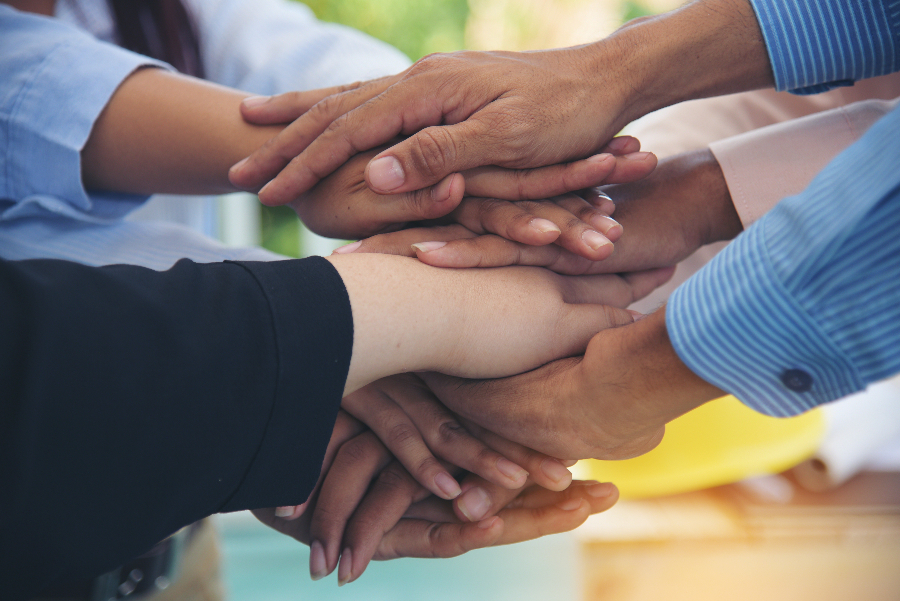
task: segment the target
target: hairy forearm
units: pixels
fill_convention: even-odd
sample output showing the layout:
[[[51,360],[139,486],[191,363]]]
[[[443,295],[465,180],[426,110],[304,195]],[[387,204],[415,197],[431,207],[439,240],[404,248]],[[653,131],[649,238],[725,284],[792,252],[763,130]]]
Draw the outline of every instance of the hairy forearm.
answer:
[[[681,101],[774,86],[774,80],[765,44],[752,7],[748,0],[695,0],[674,11],[626,25],[608,38],[593,45],[599,69],[609,69],[609,56],[617,57],[631,92],[627,100],[622,125],[652,111]]]
[[[259,126],[248,124],[240,115],[239,104],[248,94],[182,75],[154,68],[146,68],[135,72],[122,83],[97,121],[82,153],[82,176],[86,188],[91,189],[143,194],[162,193],[210,194],[236,191],[227,178],[229,166],[258,148],[282,128],[278,126]]]

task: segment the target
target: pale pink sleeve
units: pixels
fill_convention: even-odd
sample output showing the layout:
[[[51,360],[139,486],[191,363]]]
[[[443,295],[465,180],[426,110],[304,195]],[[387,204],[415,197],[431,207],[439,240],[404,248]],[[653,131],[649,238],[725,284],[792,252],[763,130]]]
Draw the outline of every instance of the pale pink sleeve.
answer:
[[[819,171],[839,153],[857,140],[871,125],[895,106],[898,101],[868,100],[765,127],[711,143],[709,147],[720,164],[736,209],[745,229],[784,198],[801,192]]]

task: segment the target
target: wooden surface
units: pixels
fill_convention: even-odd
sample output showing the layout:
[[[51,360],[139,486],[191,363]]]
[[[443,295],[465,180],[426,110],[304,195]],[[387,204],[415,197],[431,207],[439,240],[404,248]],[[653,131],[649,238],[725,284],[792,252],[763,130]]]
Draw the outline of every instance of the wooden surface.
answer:
[[[705,600],[828,601],[900,601],[900,473],[870,473],[859,476],[833,492],[814,494],[797,489],[788,479],[781,482],[787,487],[777,491],[735,485],[658,499],[625,502],[592,520],[580,531],[584,601]]]

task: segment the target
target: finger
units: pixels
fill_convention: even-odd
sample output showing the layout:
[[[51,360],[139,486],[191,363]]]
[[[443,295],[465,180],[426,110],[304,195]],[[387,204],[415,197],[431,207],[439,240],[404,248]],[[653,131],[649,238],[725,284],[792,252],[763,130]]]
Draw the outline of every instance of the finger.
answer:
[[[676,266],[660,268],[623,274],[621,277],[630,285],[632,296],[632,301],[640,300],[670,280],[676,271]]]
[[[310,538],[313,543],[318,542],[323,551],[324,561],[311,555],[310,569],[313,579],[318,579],[332,572],[337,564],[345,526],[359,503],[364,497],[371,481],[390,461],[390,455],[372,432],[364,432],[341,446],[323,483],[314,509],[310,526]]]
[[[247,122],[259,125],[268,125],[288,123],[297,119],[317,103],[329,96],[357,88],[362,85],[362,81],[350,84],[305,91],[293,91],[271,96],[252,96],[244,99],[240,106],[241,114]]]
[[[503,520],[495,516],[478,523],[436,523],[423,520],[403,519],[383,538],[374,558],[384,560],[405,557],[434,558],[446,558],[455,557],[475,549],[488,547],[497,543],[502,536],[504,527]]]
[[[506,508],[517,508],[532,509],[554,505],[565,504],[570,501],[581,498],[589,501],[593,509],[604,510],[612,506],[618,498],[618,491],[613,483],[602,483],[594,481],[573,481],[570,487],[563,491],[551,491],[538,486],[532,486],[527,488],[508,504]]]
[[[427,494],[399,462],[394,461],[382,470],[366,495],[354,512],[346,527],[343,538],[341,557],[338,569],[338,579],[340,584],[356,579],[364,572],[385,534],[394,527],[414,501]]]
[[[641,147],[640,141],[635,137],[627,135],[618,136],[610,140],[600,151],[618,156],[626,155],[640,151]]]
[[[389,84],[392,78],[384,78],[341,93],[328,96],[320,100],[286,128],[245,159],[233,166],[229,171],[229,179],[236,187],[247,190],[257,190],[267,182],[265,195],[260,189],[261,199],[264,203],[275,205],[288,203],[310,189],[322,178],[344,163],[356,151],[346,153],[341,160],[332,162],[329,169],[320,169],[313,174],[302,161],[296,161],[297,157],[307,149],[314,140],[344,114],[382,92]],[[393,136],[389,136],[380,143],[387,142]]]
[[[418,189],[432,185],[452,173],[457,173],[489,163],[486,157],[495,146],[488,120],[480,113],[462,122],[449,125],[427,127],[379,154],[366,167],[366,181],[371,189],[379,193],[396,193]],[[436,122],[433,118],[424,121]]]
[[[564,490],[572,481],[572,474],[561,461],[508,440],[481,427],[469,420],[458,418],[464,427],[476,437],[509,460],[523,467],[532,481],[541,486],[553,490]],[[484,475],[474,470],[468,470],[474,474],[484,477]],[[486,479],[497,484],[503,484],[490,478]],[[523,480],[518,487],[525,485]]]
[[[477,522],[495,515],[517,497],[523,488],[512,490],[500,487],[474,474],[470,474],[464,478],[462,483],[463,493],[452,501],[452,507],[457,519],[467,522]]]
[[[478,167],[464,172],[467,194],[474,196],[495,198],[509,200],[525,200],[544,199],[573,191],[597,186],[606,183],[608,177],[616,168],[617,159],[611,154],[605,153],[574,162],[532,169],[516,170],[497,167]]]
[[[341,254],[350,252],[391,254],[414,257],[415,253],[412,244],[428,240],[453,240],[473,237],[477,235],[459,224],[429,228],[415,228],[374,236],[358,242],[347,245],[336,250],[336,253]]]
[[[419,378],[410,375],[404,382],[408,384],[401,388],[394,388],[391,392],[392,398],[412,420],[418,431],[425,437],[428,447],[442,459],[466,470],[477,474],[499,486],[510,489],[518,489],[523,486],[528,475],[528,470],[516,461],[509,458],[513,454],[519,459],[527,460],[532,465],[536,465],[547,456],[535,454],[530,456],[521,446],[510,443],[504,448],[510,455],[498,451],[500,437],[493,435],[492,439],[485,433],[490,443],[472,435],[435,397]],[[462,491],[457,485],[453,495],[439,495],[446,499],[455,498]],[[420,481],[413,469],[409,471]]]
[[[349,395],[342,400],[342,407],[362,420],[370,427],[387,448],[422,486],[443,499],[454,499],[461,491],[458,483],[433,455],[421,432],[428,428],[420,428],[395,399],[414,397],[423,394],[421,381],[413,377],[394,376],[365,387]],[[392,380],[398,380],[400,385],[388,389]]]
[[[610,242],[614,242],[620,238],[623,232],[622,226],[602,209],[605,205],[601,200],[605,196],[600,193],[590,193],[590,200],[579,194],[568,194],[557,197],[554,202],[558,207],[573,215],[585,223],[589,223],[593,228],[607,238]],[[572,242],[567,244],[567,239],[574,236],[564,231],[570,236],[561,236],[559,244],[575,252],[577,247],[572,246]],[[583,236],[576,241],[583,244]],[[611,204],[611,199],[607,198]]]
[[[643,178],[647,176],[656,168],[658,161],[657,157],[653,154],[648,152],[637,152],[617,158],[613,171],[607,177],[604,182],[606,184],[612,184],[629,183]]]

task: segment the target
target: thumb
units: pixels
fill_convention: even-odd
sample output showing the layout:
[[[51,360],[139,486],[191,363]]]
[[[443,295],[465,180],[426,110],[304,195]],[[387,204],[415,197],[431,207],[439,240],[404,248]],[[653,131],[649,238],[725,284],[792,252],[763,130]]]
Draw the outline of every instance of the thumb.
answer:
[[[377,155],[367,166],[365,174],[367,183],[372,190],[380,194],[406,192],[433,185],[453,173],[493,163],[490,142],[484,124],[475,117],[457,124],[428,127]]]
[[[631,324],[635,321],[633,314],[627,310],[608,305],[586,304],[569,304],[567,312],[560,321],[557,332],[554,338],[553,351],[556,357],[579,355],[584,353],[590,340],[598,333],[603,330]]]

